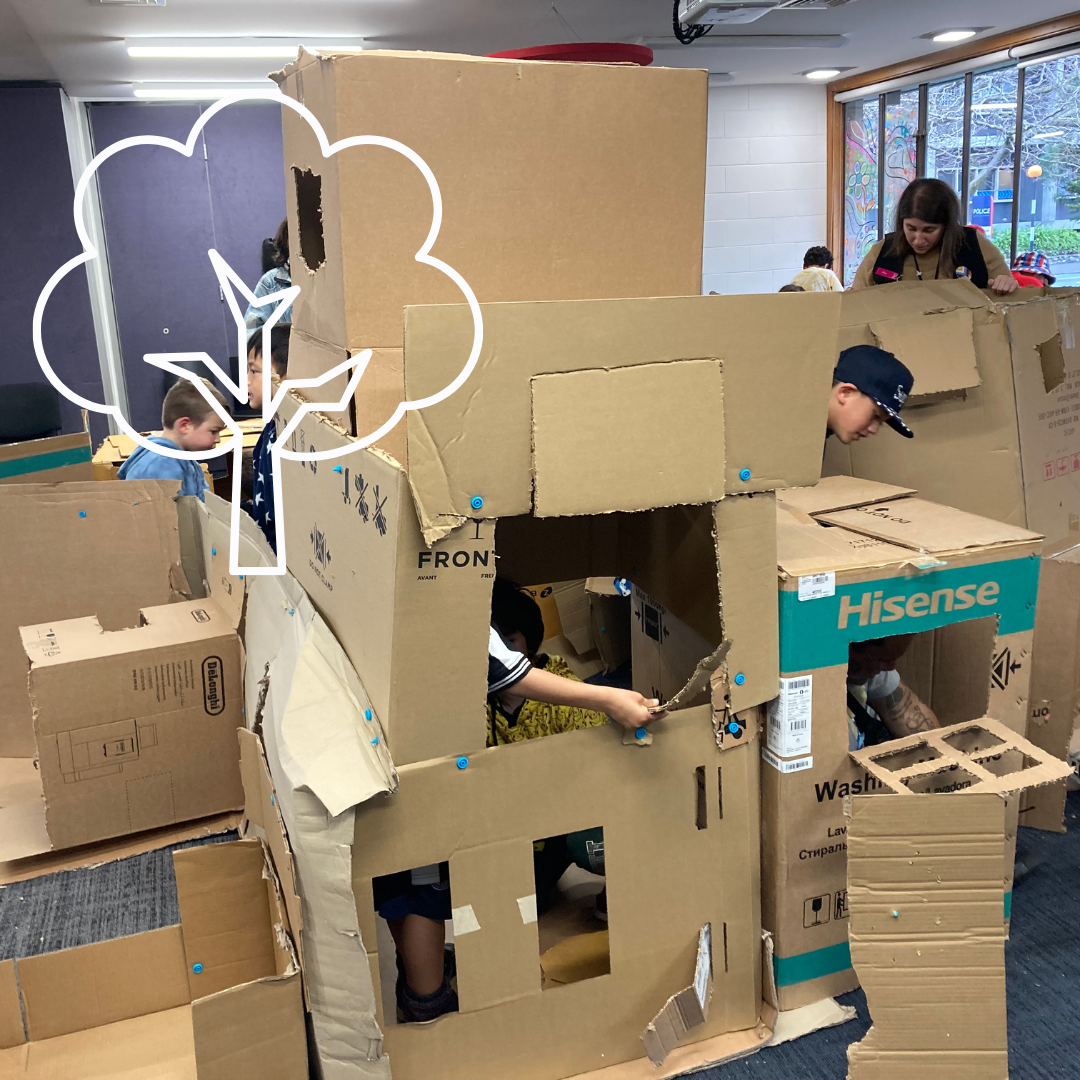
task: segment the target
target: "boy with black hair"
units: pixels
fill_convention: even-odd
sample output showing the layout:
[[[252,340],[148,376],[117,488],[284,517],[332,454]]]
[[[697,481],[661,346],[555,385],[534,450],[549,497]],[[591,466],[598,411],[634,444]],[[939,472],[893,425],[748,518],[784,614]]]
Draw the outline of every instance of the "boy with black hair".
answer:
[[[189,452],[208,451],[216,447],[226,423],[190,379],[180,379],[167,391],[162,408],[162,434],[149,436],[150,443]],[[202,501],[208,485],[200,465],[196,460],[168,457],[139,446],[118,470],[118,479],[168,479],[181,481],[180,495],[196,496]],[[227,412],[226,399],[209,380],[201,379],[201,383]]]
[[[275,495],[273,483],[271,450],[277,435],[275,422],[273,416],[265,425],[254,450],[252,461],[252,500],[241,505],[252,516],[263,532],[272,550],[276,551]],[[248,372],[248,401],[251,408],[261,410],[263,406],[263,332],[260,328],[249,335]],[[291,326],[278,324],[270,330],[271,387],[287,375]]]
[[[875,346],[857,345],[841,352],[834,373],[829,401],[827,437],[834,436],[845,445],[875,435],[884,423],[906,438],[913,438],[914,434],[900,418],[899,414],[912,390],[914,380],[910,370],[892,354]]]

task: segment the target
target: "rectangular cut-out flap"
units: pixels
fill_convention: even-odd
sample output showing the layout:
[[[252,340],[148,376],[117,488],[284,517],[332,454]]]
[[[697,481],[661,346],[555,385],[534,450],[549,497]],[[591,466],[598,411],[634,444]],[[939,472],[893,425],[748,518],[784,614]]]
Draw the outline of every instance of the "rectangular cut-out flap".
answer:
[[[777,519],[777,559],[779,568],[789,576],[802,576],[828,570],[836,570],[901,563],[910,558],[910,549],[842,528],[825,528],[812,519],[802,520],[779,505]]]
[[[916,493],[913,489],[845,475],[824,476],[815,486],[785,489],[779,498],[783,505],[810,515],[843,510],[878,502],[897,499]]]
[[[870,328],[883,349],[894,354],[911,371],[914,378],[912,397],[956,391],[978,386],[981,382],[975,356],[973,336],[973,313],[968,307],[889,319],[871,323]]]
[[[933,553],[999,546],[1005,544],[1022,544],[1040,540],[1039,534],[922,499],[912,497],[837,512],[818,515],[821,521],[889,542],[915,551]]]
[[[540,517],[649,509],[660,506],[717,502],[724,494],[725,455],[722,368],[717,359],[692,359],[612,369],[594,369],[536,376],[532,380],[533,463],[536,513]]]

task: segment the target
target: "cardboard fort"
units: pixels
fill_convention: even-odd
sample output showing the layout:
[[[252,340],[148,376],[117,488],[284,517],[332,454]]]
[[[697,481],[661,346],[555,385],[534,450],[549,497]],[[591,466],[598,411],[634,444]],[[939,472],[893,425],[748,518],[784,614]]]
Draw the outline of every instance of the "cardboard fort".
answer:
[[[442,217],[432,254],[452,266],[484,302],[685,295],[700,292],[708,83],[704,72],[628,65],[572,64],[374,50],[302,55],[277,76],[282,91],[312,110],[331,140],[374,134],[400,141],[427,162],[440,188]],[[462,293],[447,275],[414,259],[432,225],[432,199],[422,173],[405,156],[383,147],[354,147],[324,159],[309,123],[290,109],[283,109],[284,156],[294,281],[303,287],[294,307],[290,376],[320,375],[364,347],[375,350],[355,406],[355,432],[367,435],[387,419],[403,396],[402,317],[405,304],[462,303]],[[405,423],[378,444],[405,463]]]
[[[780,696],[770,707],[767,742],[762,748],[763,926],[774,934],[776,979],[781,1008],[791,1008],[854,988],[849,952],[844,798],[877,790],[877,778],[850,760],[846,701],[849,644],[894,635],[914,635],[897,665],[904,682],[933,709],[943,725],[991,715],[1019,734],[1025,731],[1041,538],[1036,534],[921,499],[906,489],[833,476],[808,489],[784,491],[778,510]]]
[[[91,461],[91,444],[89,430],[70,434],[0,445],[0,484],[29,484],[79,481],[95,479]]]
[[[410,473],[380,453],[355,452],[337,461],[282,462],[288,565],[339,638],[372,700],[398,766],[484,747],[486,654],[491,582],[496,570],[521,583],[623,575],[717,646],[730,638],[728,696],[735,712],[775,697],[775,619],[772,600],[773,488],[816,481],[833,352],[835,305],[808,305],[797,334],[772,312],[776,297],[693,298],[484,305],[485,345],[471,383],[448,400],[416,414],[410,429]],[[467,307],[409,308],[406,323],[406,378],[421,395],[450,381],[472,340]],[[329,420],[308,412],[290,438],[292,450],[346,448],[350,437]],[[749,417],[762,407],[791,418],[783,443]],[[581,412],[591,399],[611,402],[611,411]],[[281,417],[290,418],[297,402],[287,399]],[[432,701],[438,701],[439,723],[431,722]]]
[[[914,390],[903,415],[916,436],[899,451],[898,435],[890,431],[846,447],[831,439],[822,473],[842,473],[919,490],[926,498],[1004,522],[1033,529],[1054,540],[1080,525],[1080,358],[1076,334],[1080,321],[1080,296],[1073,291],[1036,295],[1000,305],[965,280],[898,284],[843,293],[840,349],[859,343],[878,344],[896,354],[914,374]]]
[[[140,626],[106,632],[94,616],[21,627],[37,745],[37,762],[28,763],[21,798],[0,808],[0,860],[14,859],[170,825],[240,808],[243,804],[235,731],[243,722],[242,646],[228,618],[212,601],[196,600],[143,609]]]
[[[96,616],[107,631],[137,624],[141,608],[161,605],[186,596],[189,587],[181,566],[180,534],[175,501],[178,484],[174,481],[130,481],[103,483],[91,481],[58,485],[0,484],[0,548],[4,553],[4,572],[0,579],[0,758],[31,758],[36,752],[31,706],[27,691],[27,664],[18,627],[39,622],[44,616],[56,620]]]
[[[300,966],[293,936],[299,934],[299,911],[289,847],[256,762],[249,773],[247,833],[262,837],[177,850],[172,853],[181,923],[139,934],[0,963],[0,1075],[36,1080],[113,1080],[159,1080],[162,1076],[198,1080],[295,1080],[307,1076],[308,1066]]]

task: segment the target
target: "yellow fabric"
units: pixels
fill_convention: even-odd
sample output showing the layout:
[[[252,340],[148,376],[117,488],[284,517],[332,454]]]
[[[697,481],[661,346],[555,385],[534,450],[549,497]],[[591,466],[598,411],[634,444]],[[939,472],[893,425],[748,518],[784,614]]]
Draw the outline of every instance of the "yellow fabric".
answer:
[[[987,267],[988,280],[1009,275],[1010,271],[1002,253],[991,241],[980,234],[979,246]],[[874,244],[861,263],[851,287],[854,290],[873,286],[872,272],[885,240],[881,240]],[[939,252],[935,251],[918,258],[918,267],[922,272],[922,281],[930,281],[935,279],[935,274],[938,270]],[[906,281],[919,281],[915,258],[909,254],[906,258],[901,280]],[[943,266],[938,277],[942,279],[952,278],[956,267]]]
[[[609,721],[605,714],[583,708],[526,700],[521,707],[515,723],[511,723],[501,708],[492,705],[490,701],[487,706],[488,733],[487,742],[488,747],[496,745],[492,738],[492,726],[494,722],[497,744],[517,742],[605,724]],[[560,656],[549,656],[542,669],[559,676],[580,682]]]

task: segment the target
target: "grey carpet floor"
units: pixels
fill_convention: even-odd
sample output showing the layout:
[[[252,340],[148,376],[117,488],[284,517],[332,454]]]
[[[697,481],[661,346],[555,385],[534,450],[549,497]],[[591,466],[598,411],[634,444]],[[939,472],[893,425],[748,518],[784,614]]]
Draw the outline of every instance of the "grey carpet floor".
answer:
[[[1080,1075],[1076,1052],[1080,1044],[1080,824],[1080,792],[1070,795],[1065,821],[1073,831],[1062,836],[1021,829],[1017,857],[1032,868],[1014,890],[1010,939],[1006,951],[1011,1080],[1064,1080]],[[179,921],[170,849],[165,849],[87,870],[70,871],[0,888],[0,960],[27,956],[175,924]],[[698,1074],[697,1080],[843,1080],[846,1074],[846,1046],[862,1037],[870,1025],[865,999],[859,990],[840,999],[859,1010],[854,1021]],[[228,834],[196,844],[236,838]]]

